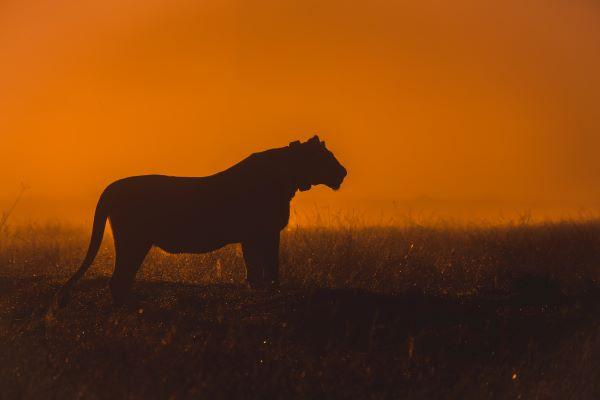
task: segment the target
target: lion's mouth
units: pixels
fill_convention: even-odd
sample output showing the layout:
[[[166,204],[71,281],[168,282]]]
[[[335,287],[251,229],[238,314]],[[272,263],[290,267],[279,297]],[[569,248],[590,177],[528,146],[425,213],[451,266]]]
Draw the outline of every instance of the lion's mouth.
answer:
[[[329,185],[331,189],[336,190],[336,191],[339,190],[343,181],[343,178],[337,181],[333,182]]]
[[[341,186],[347,174],[346,170],[344,168],[343,171],[338,177],[332,179],[332,181],[328,186],[332,189],[338,191]]]

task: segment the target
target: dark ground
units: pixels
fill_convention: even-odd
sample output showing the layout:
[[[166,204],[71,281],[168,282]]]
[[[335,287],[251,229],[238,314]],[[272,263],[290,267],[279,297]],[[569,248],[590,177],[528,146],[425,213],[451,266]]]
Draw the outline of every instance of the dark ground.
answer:
[[[126,308],[113,309],[106,289],[107,279],[98,278],[82,282],[72,303],[49,325],[43,321],[44,310],[56,288],[43,279],[1,279],[2,301],[0,341],[0,378],[3,398],[351,398],[598,398],[600,394],[600,297],[591,294],[582,298],[568,298],[544,291],[531,295],[481,301],[451,302],[416,292],[394,296],[347,290],[302,290],[287,288],[275,293],[252,291],[240,285],[193,285],[143,281],[136,284],[137,301]]]
[[[293,229],[283,235],[281,256],[284,287],[279,292],[253,291],[243,285],[245,273],[240,247],[230,246],[208,255],[172,256],[153,250],[146,260],[133,289],[137,300],[125,308],[113,308],[107,287],[114,259],[110,241],[106,239],[97,260],[74,291],[71,303],[48,322],[43,318],[53,295],[79,265],[87,246],[89,229],[51,225],[18,227],[0,232],[0,399],[115,399],[326,398],[393,399],[404,398],[499,399],[600,399],[600,221],[492,227],[439,227]]]

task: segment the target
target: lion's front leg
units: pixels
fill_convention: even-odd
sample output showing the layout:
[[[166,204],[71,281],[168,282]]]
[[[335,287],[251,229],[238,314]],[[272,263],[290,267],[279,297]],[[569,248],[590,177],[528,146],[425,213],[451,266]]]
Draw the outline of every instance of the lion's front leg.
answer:
[[[278,231],[266,239],[265,246],[264,279],[267,284],[272,287],[276,287],[279,286],[279,257],[280,239],[280,235]]]
[[[242,242],[242,248],[247,271],[247,279],[252,288],[257,288],[267,286],[277,286],[279,283],[279,249],[280,237],[279,232],[257,234],[257,238],[252,238]]]

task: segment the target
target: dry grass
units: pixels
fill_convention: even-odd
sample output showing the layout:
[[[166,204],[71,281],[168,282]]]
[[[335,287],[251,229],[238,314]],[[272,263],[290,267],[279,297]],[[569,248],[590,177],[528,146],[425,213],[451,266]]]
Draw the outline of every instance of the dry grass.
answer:
[[[600,283],[600,221],[545,223],[535,225],[521,224],[485,227],[435,226],[375,227],[295,228],[284,231],[281,252],[283,282],[292,286],[330,288],[353,288],[388,294],[398,294],[415,287],[429,294],[459,298],[514,292],[526,279],[544,281],[569,295],[585,292],[594,288]],[[4,276],[44,276],[57,281],[64,280],[77,269],[87,247],[89,233],[87,228],[51,224],[22,226],[6,231],[0,241],[0,265]],[[212,253],[197,255],[170,255],[155,248],[148,256],[137,279],[195,284],[210,283],[242,283],[246,277],[240,246],[232,245]],[[88,277],[110,276],[113,265],[112,239],[106,234],[102,248]]]
[[[87,247],[88,228],[54,225],[8,227],[0,238],[0,385],[8,398],[104,398],[347,397],[373,398],[422,397],[593,397],[599,394],[600,340],[598,294],[600,279],[600,221],[588,221],[476,227],[450,226],[365,227],[354,224],[332,228],[295,228],[284,232],[281,251],[283,286],[280,292],[254,292],[243,286],[245,273],[239,246],[230,246],[211,254],[173,256],[154,249],[146,260],[135,287],[138,302],[122,309],[113,309],[105,287],[113,265],[112,243],[107,236],[95,263],[74,294],[73,303],[60,313],[54,326],[45,326],[42,316],[52,294],[78,266]]]

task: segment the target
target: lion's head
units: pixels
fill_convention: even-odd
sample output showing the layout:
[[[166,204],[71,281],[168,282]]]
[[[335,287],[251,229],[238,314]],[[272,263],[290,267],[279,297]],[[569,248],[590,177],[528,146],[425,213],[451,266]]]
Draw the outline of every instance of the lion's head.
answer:
[[[296,176],[298,181],[298,188],[302,191],[310,189],[311,185],[316,185],[323,184],[335,190],[339,189],[344,179],[347,174],[347,170],[343,167],[330,150],[326,148],[325,142],[320,140],[316,135],[304,142],[297,141],[290,143],[290,148],[294,157],[295,163]]]

